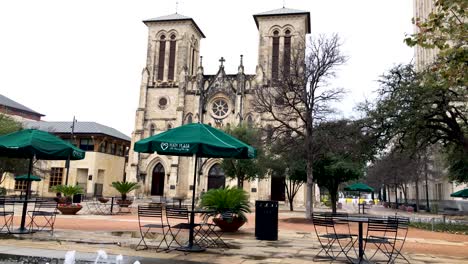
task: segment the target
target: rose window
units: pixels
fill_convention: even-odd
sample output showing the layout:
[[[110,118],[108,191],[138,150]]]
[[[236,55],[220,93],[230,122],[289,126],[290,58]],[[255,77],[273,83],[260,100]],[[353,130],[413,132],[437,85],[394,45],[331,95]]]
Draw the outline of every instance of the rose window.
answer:
[[[217,99],[213,102],[212,107],[212,111],[215,117],[223,117],[227,115],[229,109],[228,104],[225,100],[221,99]]]

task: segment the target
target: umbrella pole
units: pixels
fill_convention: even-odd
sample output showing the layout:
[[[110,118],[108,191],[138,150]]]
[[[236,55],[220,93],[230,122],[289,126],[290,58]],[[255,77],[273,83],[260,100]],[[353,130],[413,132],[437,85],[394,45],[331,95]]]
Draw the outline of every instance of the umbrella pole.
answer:
[[[19,230],[19,232],[23,232],[26,233],[27,231],[25,227],[26,214],[27,214],[28,199],[31,185],[30,177],[32,169],[33,159],[33,157],[30,158],[28,173],[28,178],[27,183],[26,194],[24,200],[22,212],[21,223]]]
[[[194,156],[195,160],[194,173],[193,179],[192,198],[192,212],[195,208],[195,194],[196,180],[197,166],[198,158],[196,154]],[[190,223],[189,242],[188,247],[191,248],[193,247],[194,233],[194,214],[193,211],[190,215]]]

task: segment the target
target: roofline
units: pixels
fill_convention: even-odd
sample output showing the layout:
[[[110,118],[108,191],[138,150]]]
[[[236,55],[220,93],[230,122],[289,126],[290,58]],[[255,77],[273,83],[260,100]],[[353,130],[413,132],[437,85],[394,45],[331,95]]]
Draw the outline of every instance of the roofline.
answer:
[[[131,138],[129,139],[130,140],[119,137],[118,137],[104,133],[100,132],[75,132],[72,134],[77,135],[100,135],[110,137],[131,143]],[[53,131],[49,132],[49,133],[66,136],[67,135],[72,135],[68,132],[60,132]]]
[[[181,21],[190,21],[194,24],[196,28],[199,32],[201,34],[202,38],[206,38],[206,37],[199,27],[192,18],[185,18],[183,19],[176,19],[158,20],[153,20],[149,19],[141,21],[146,25],[146,23],[152,22],[153,23],[164,22]]]
[[[40,113],[33,110],[31,111],[24,109],[20,109],[15,107],[4,105],[0,105],[2,107],[3,107],[16,110],[18,111],[27,113],[39,116],[45,116],[45,115]]]
[[[259,14],[253,15],[257,28],[258,29],[259,27],[257,18],[260,17],[279,16],[286,16],[301,15],[305,15],[307,16],[306,27],[307,25],[306,33],[310,34],[311,33],[310,12],[299,12],[297,13],[278,14]]]

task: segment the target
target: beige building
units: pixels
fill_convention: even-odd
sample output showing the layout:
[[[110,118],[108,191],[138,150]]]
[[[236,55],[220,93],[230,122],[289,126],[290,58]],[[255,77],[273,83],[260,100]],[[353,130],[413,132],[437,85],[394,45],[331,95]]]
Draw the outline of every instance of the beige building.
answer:
[[[0,96],[0,102],[9,107],[7,111],[1,112],[10,116],[23,123],[24,128],[32,128],[47,131],[56,135],[63,139],[71,142],[86,152],[85,159],[70,162],[70,169],[68,173],[68,184],[77,184],[82,186],[87,196],[101,195],[106,196],[119,195],[111,186],[112,181],[121,181],[126,178],[125,171],[126,161],[130,144],[130,137],[110,127],[93,122],[75,122],[74,127],[74,134],[71,138],[72,122],[54,122],[38,121],[42,115],[4,96]],[[34,164],[34,173],[43,179],[39,182],[33,182],[31,186],[34,194],[45,197],[57,195],[51,189],[54,185],[67,184],[67,176],[66,161],[39,161]],[[18,194],[26,190],[26,181],[14,181],[14,175],[6,174],[2,179],[1,186],[6,188],[9,195]]]
[[[300,47],[305,41],[306,34],[310,33],[310,13],[306,11],[283,8],[253,15],[258,29],[258,61],[255,74],[245,74],[241,54],[238,63],[238,72],[226,73],[224,66],[225,60],[221,57],[219,62],[203,62],[200,55],[201,41],[206,36],[192,18],[177,14],[159,17],[142,21],[148,28],[148,45],[147,62],[142,74],[139,104],[136,112],[135,125],[127,170],[128,179],[140,182],[144,187],[139,190],[139,196],[163,196],[167,197],[182,196],[190,197],[189,192],[193,187],[192,182],[194,164],[192,158],[139,153],[133,152],[133,143],[150,136],[187,123],[202,122],[220,128],[237,125],[242,122],[266,128],[272,120],[255,112],[252,105],[253,88],[260,87],[269,88],[272,79],[277,77],[282,66],[290,63],[292,50]],[[220,159],[203,159],[201,173],[197,178],[196,193],[228,185],[235,185],[235,181],[228,181],[220,166]],[[264,199],[285,200],[284,179],[273,180],[269,179],[244,182],[244,188],[250,195],[251,200]],[[219,63],[219,70],[214,74],[205,74],[202,63]],[[303,204],[304,195],[297,195],[296,203]]]

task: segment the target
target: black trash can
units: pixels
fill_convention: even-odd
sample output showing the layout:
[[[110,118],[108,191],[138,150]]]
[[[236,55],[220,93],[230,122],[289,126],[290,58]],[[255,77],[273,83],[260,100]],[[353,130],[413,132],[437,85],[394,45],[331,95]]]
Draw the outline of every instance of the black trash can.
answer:
[[[255,237],[259,240],[278,240],[278,201],[256,201],[255,206]]]
[[[82,199],[82,194],[75,194],[73,197],[72,201],[74,202],[72,203],[81,203]]]

